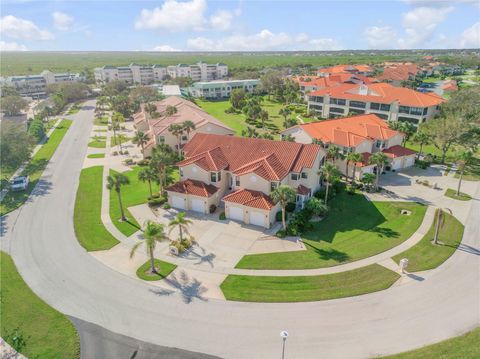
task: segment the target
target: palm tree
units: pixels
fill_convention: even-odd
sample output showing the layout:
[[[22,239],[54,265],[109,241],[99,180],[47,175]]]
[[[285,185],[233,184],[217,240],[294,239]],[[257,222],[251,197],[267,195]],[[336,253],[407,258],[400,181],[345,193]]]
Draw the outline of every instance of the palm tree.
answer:
[[[340,150],[340,148],[334,145],[330,145],[327,151],[327,158],[331,160],[333,164],[335,161],[335,160],[340,158],[343,156]]]
[[[119,203],[121,212],[121,218],[122,222],[128,220],[126,219],[123,207],[121,196],[121,188],[122,186],[130,183],[128,177],[120,173],[114,173],[113,175],[109,175],[107,178],[107,189],[112,190],[112,189],[116,191],[117,193]]]
[[[289,108],[285,107],[284,107],[280,109],[279,114],[280,115],[284,117],[284,123],[287,123],[288,116],[291,114],[291,110]]]
[[[156,247],[157,242],[165,241],[169,239],[164,230],[164,226],[155,222],[147,220],[144,224],[144,231],[143,229],[144,240],[135,244],[132,248],[130,254],[130,258],[132,258],[139,247],[144,243],[145,243],[147,254],[150,258],[150,274],[158,274],[155,264],[154,252]]]
[[[117,132],[120,128],[120,123],[125,121],[124,117],[121,113],[117,112],[115,112],[112,116],[111,118],[112,122],[112,128],[114,132],[114,138],[117,143],[118,143],[120,152],[123,152],[121,139],[121,135],[117,135]]]
[[[141,147],[143,157],[145,160],[144,145],[148,143],[149,139],[148,135],[141,131],[137,130],[132,140],[132,142],[136,144]]]
[[[186,212],[179,212],[169,223],[169,229],[170,227],[169,233],[170,233],[176,228],[178,228],[179,232],[180,242],[183,242],[183,233],[189,235],[188,226],[194,223],[190,220],[185,218],[186,214]]]
[[[168,127],[168,131],[174,135],[177,139],[177,147],[179,157],[181,155],[180,140],[184,130],[182,125],[173,123]]]
[[[445,221],[445,213],[443,208],[437,208],[435,212],[435,229],[434,238],[433,240],[434,244],[438,244],[438,238],[440,233],[440,229],[443,228]],[[453,214],[451,210],[447,208],[445,208],[445,210],[449,212],[451,216]]]
[[[176,112],[177,114],[177,108],[174,106],[168,105],[166,109],[166,114],[167,116],[171,116],[175,114]]]
[[[153,149],[151,161],[150,166],[156,170],[159,176],[159,193],[163,195],[163,189],[167,183],[167,171],[170,166],[174,164],[176,160],[176,156],[170,146],[165,144],[161,144]]]
[[[332,183],[339,177],[339,171],[336,166],[332,163],[327,162],[320,168],[319,173],[324,179],[326,181],[326,185],[325,200],[324,198],[325,205],[327,205],[329,188]]]
[[[262,125],[262,128],[265,128],[265,122],[268,120],[269,116],[268,112],[266,110],[262,110],[260,113],[259,117],[261,121]]]
[[[369,159],[369,163],[375,165],[376,165],[377,169],[376,170],[376,176],[375,187],[377,191],[378,189],[378,184],[380,175],[383,171],[384,168],[387,163],[388,165],[388,157],[382,152],[375,152]]]
[[[375,175],[374,175],[371,173],[365,173],[362,178],[361,181],[362,183],[368,187],[371,187],[375,180]]]
[[[422,154],[423,146],[431,141],[430,136],[424,132],[420,130],[412,136],[412,141],[419,144],[420,146],[419,152],[417,154],[417,160],[419,159]]]
[[[187,139],[191,139],[189,137],[190,132],[195,130],[196,128],[195,124],[192,121],[188,120],[184,122],[183,121],[182,127],[183,125],[183,130],[185,131],[187,135]]]
[[[459,178],[459,180],[457,190],[457,196],[460,196],[460,192],[464,171],[467,165],[472,161],[473,157],[473,155],[471,151],[463,151],[458,155],[457,164],[457,171],[460,171]]]
[[[348,167],[349,163],[353,163],[353,169],[352,178],[352,182],[355,182],[355,176],[356,168],[356,164],[362,161],[363,157],[360,153],[354,152],[350,152],[346,157],[346,177],[348,180]]]
[[[155,170],[153,168],[147,167],[148,168],[144,168],[138,172],[138,179],[143,182],[148,182],[149,188],[150,196],[151,198],[153,194],[152,191],[152,181],[156,180],[157,178],[157,174]]]
[[[415,134],[416,130],[415,126],[411,123],[407,122],[402,122],[401,124],[400,131],[404,133],[404,136],[402,146],[405,146],[405,144],[411,136]]]
[[[294,189],[287,185],[279,185],[276,189],[272,191],[270,195],[272,199],[275,203],[279,203],[282,209],[282,221],[283,229],[286,230],[286,224],[285,215],[286,207],[288,203],[295,202],[296,197],[296,193]]]

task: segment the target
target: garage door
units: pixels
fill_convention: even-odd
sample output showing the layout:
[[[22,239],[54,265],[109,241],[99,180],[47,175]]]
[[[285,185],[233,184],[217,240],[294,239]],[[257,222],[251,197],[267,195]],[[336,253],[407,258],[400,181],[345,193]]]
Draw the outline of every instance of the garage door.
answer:
[[[402,159],[400,158],[396,158],[398,159],[393,160],[392,164],[392,168],[396,170],[398,170],[402,168],[401,165],[402,167]]]
[[[243,223],[243,209],[238,207],[234,207],[230,206],[229,209],[229,218],[235,220],[242,221]]]
[[[191,210],[196,212],[205,213],[205,205],[203,200],[197,199],[192,199],[191,204]]]
[[[252,211],[251,213],[250,211],[250,224],[259,226],[264,227],[265,227],[265,214],[264,214],[260,212],[256,212]]]
[[[172,207],[180,209],[185,209],[185,203],[184,198],[176,196],[172,196]]]
[[[415,158],[413,157],[407,157],[405,161],[405,167],[410,167],[414,165]]]

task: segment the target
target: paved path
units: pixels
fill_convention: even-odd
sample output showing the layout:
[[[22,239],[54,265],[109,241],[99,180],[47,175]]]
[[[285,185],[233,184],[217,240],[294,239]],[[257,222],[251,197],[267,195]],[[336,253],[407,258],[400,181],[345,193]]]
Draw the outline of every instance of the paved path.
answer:
[[[281,304],[243,303],[204,299],[194,280],[179,286],[180,293],[172,293],[127,277],[106,267],[90,255],[78,244],[73,231],[73,209],[80,171],[85,156],[94,108],[77,114],[72,126],[44,172],[41,181],[52,183],[49,192],[34,192],[32,199],[20,209],[9,214],[4,220],[2,248],[10,252],[21,274],[33,291],[54,307],[66,314],[103,327],[113,332],[163,346],[180,348],[227,358],[278,358],[281,353],[280,330],[286,330],[290,333],[286,354],[288,358],[363,358],[402,351],[439,341],[469,330],[480,324],[480,220],[480,188],[476,193],[468,218],[462,246],[446,263],[431,272],[428,279],[409,282],[384,291],[361,296],[321,302]]]

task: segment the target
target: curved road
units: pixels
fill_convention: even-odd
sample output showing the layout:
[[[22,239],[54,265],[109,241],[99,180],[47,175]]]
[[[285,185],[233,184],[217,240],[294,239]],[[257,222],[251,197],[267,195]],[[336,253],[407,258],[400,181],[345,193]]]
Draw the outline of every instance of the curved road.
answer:
[[[362,296],[322,302],[279,304],[245,303],[209,300],[202,299],[195,284],[183,285],[181,293],[170,293],[112,271],[88,254],[77,242],[73,228],[73,210],[79,175],[85,155],[92,122],[94,101],[89,101],[88,106],[74,116],[74,123],[47,167],[40,185],[29,202],[20,209],[4,218],[2,247],[11,253],[21,274],[30,287],[51,305],[66,314],[103,327],[114,332],[156,344],[230,358],[278,358],[281,354],[280,330],[289,330],[286,352],[286,358],[360,358],[403,351],[448,338],[471,329],[479,324],[480,302],[480,203],[478,190],[469,216],[462,248],[443,265],[429,274],[426,280],[413,280],[385,291]]]

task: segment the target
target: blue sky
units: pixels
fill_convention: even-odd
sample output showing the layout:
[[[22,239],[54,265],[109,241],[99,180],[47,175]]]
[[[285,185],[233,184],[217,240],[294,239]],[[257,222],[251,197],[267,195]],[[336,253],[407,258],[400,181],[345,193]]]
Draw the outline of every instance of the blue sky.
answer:
[[[52,50],[183,51],[226,51],[305,50],[441,48],[480,48],[480,0],[439,1],[435,0],[343,1],[236,1],[182,0],[150,1],[90,1],[86,0],[68,1],[3,0],[1,7],[0,32],[0,50]]]

